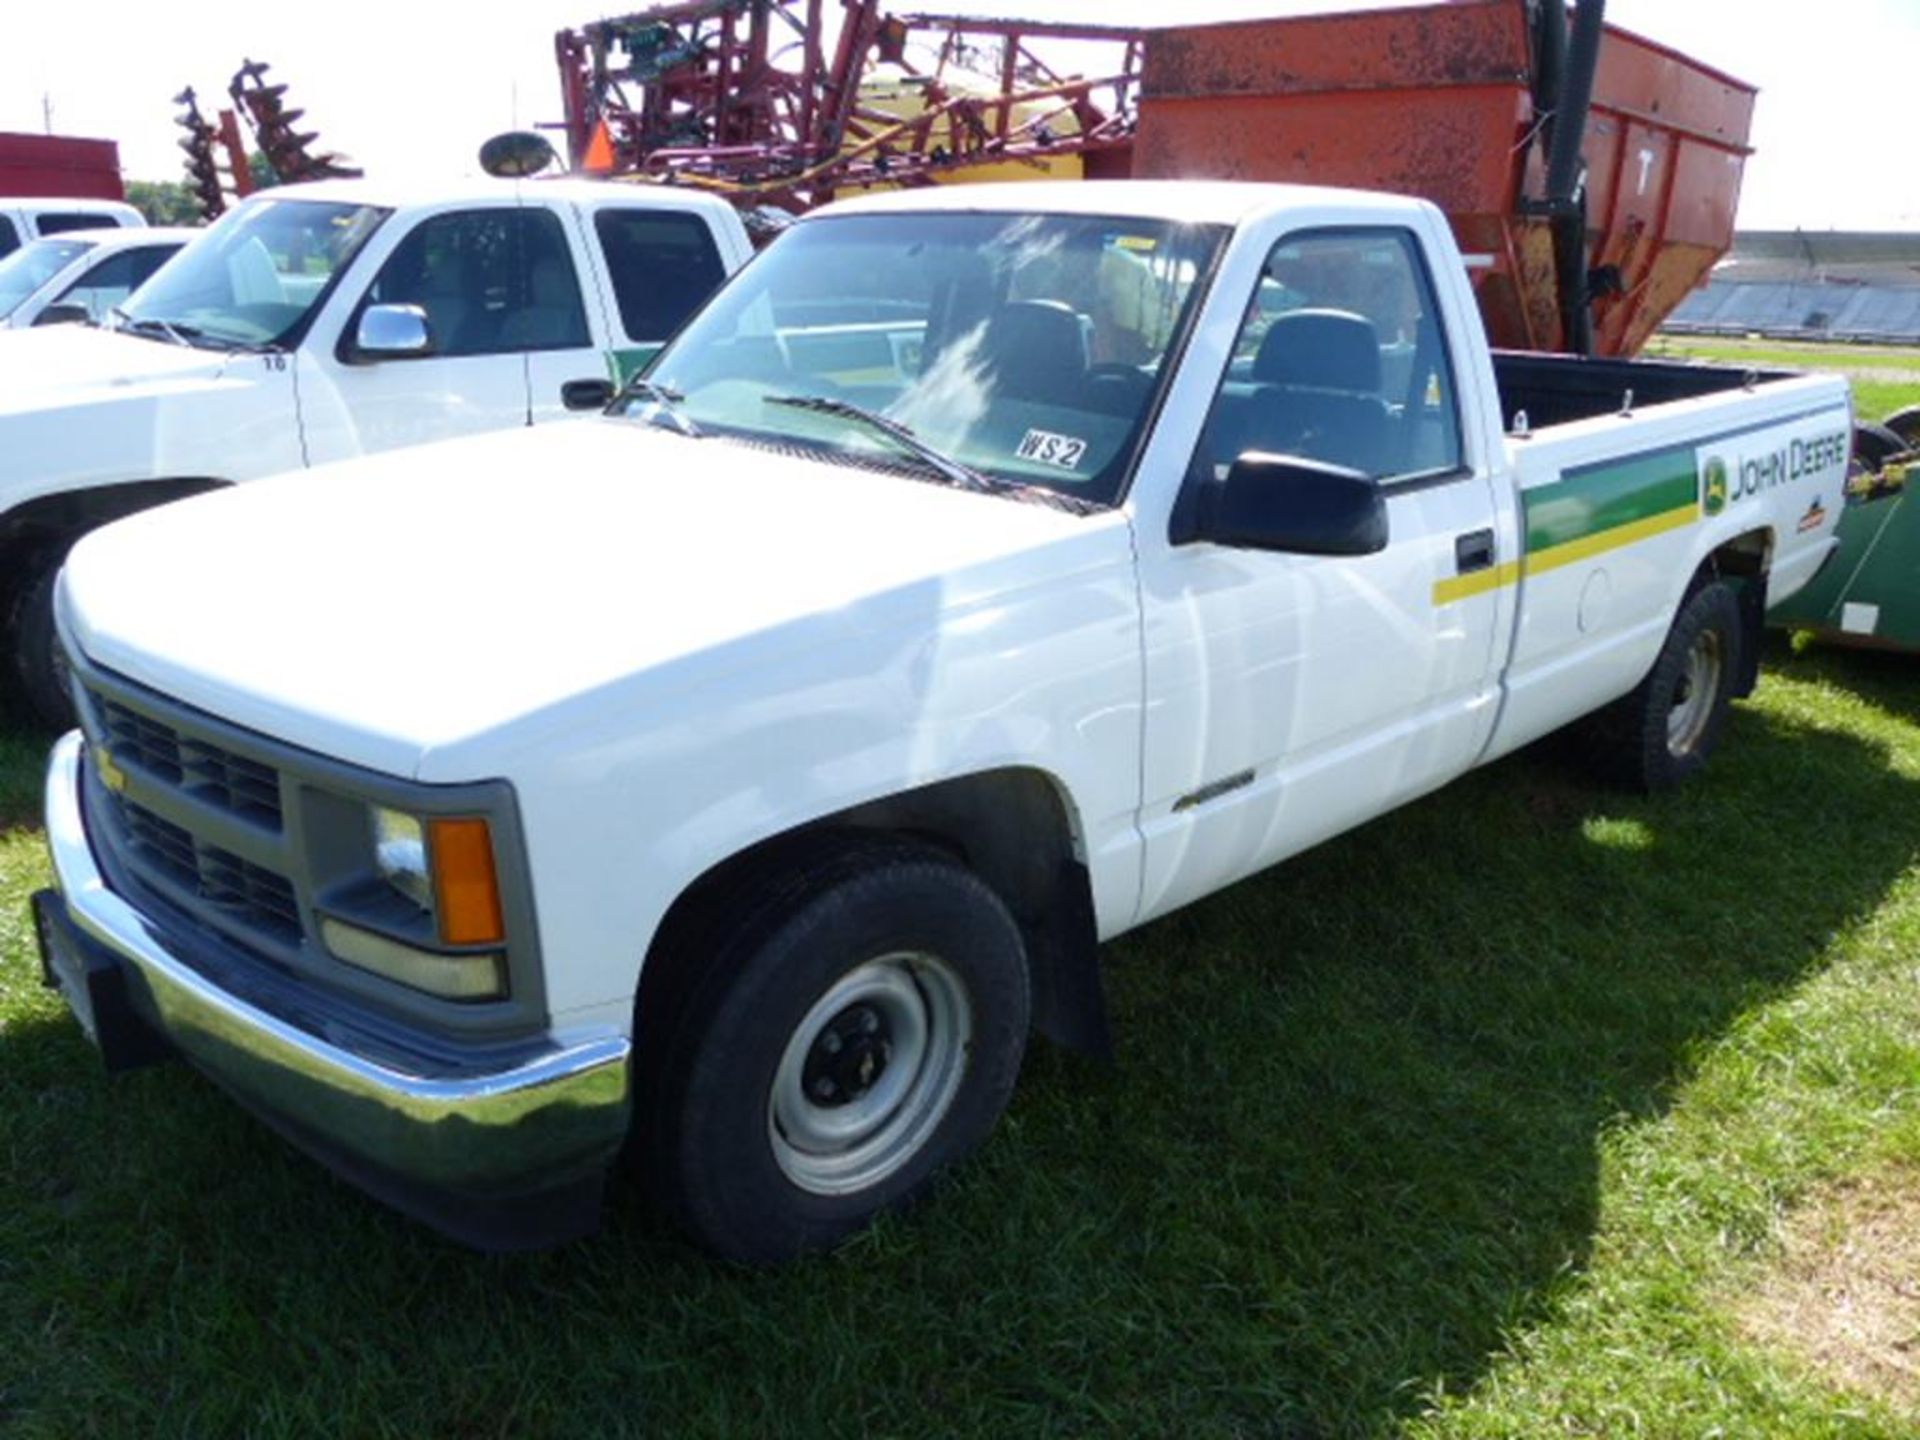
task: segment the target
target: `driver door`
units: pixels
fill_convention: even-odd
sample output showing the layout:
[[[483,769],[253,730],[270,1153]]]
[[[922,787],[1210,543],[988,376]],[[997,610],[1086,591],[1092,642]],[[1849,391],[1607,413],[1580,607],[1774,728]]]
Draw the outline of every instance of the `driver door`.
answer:
[[[1377,553],[1333,556],[1283,553],[1172,535],[1142,535],[1147,710],[1142,822],[1146,854],[1140,919],[1162,913],[1340,832],[1446,780],[1471,764],[1492,726],[1498,592],[1463,582],[1462,564],[1491,566],[1496,505],[1489,462],[1462,427],[1456,373],[1417,235],[1397,228],[1355,226],[1289,234],[1271,247],[1210,409],[1179,498],[1188,507],[1248,452],[1341,467],[1372,479],[1386,506],[1388,541]]]
[[[529,407],[522,327],[534,302],[534,263],[541,251],[529,229],[559,224],[550,211],[500,206],[450,210],[420,219],[389,252],[330,345],[317,341],[300,351],[301,406],[311,464],[528,423]],[[426,315],[432,346],[423,356],[374,356],[359,351],[356,341],[360,318],[370,306],[387,304],[417,305]]]

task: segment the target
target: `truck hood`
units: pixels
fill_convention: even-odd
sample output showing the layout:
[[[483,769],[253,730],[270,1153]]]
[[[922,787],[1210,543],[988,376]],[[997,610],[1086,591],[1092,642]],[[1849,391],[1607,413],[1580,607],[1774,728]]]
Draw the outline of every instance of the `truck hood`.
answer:
[[[75,547],[64,572],[60,614],[70,637],[93,663],[247,727],[384,772],[434,780],[482,778],[460,770],[500,760],[505,726],[522,738],[565,723],[569,702],[619,684],[621,705],[644,715],[690,687],[789,664],[811,647],[865,643],[1022,589],[1128,561],[1127,523],[1117,511],[1082,518],[1042,505],[953,490],[901,474],[839,466],[721,439],[692,440],[623,420],[590,420],[393,452],[172,504],[98,530]]]
[[[232,353],[175,345],[162,340],[132,336],[79,324],[67,324],[0,333],[0,415],[113,399],[192,381],[219,379],[233,358]]]

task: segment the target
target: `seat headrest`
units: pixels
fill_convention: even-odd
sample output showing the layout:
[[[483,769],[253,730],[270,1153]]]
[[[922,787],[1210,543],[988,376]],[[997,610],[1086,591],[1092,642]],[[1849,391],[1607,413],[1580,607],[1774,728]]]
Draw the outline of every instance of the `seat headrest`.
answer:
[[[1333,309],[1302,309],[1281,315],[1272,322],[1255,359],[1252,378],[1263,384],[1304,386],[1377,395],[1382,385],[1381,355],[1376,329],[1367,319],[1351,312]]]
[[[983,336],[982,357],[996,374],[1002,392],[1018,394],[1037,388],[1042,394],[1055,394],[1063,383],[1083,380],[1088,363],[1087,339],[1079,316],[1069,305],[1056,301],[1034,300],[1007,302],[993,314]]]
[[[536,261],[530,269],[530,300],[536,306],[547,308],[560,308],[569,305],[573,298],[573,279],[568,261],[548,256]]]

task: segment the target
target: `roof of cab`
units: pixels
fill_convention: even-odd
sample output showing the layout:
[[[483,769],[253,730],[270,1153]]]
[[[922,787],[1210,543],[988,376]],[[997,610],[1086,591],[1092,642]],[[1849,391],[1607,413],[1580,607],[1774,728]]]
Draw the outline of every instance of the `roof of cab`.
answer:
[[[934,186],[853,197],[823,208],[815,215],[943,211],[1027,214],[1073,214],[1119,216],[1233,225],[1278,208],[1329,206],[1404,216],[1409,205],[1424,204],[1405,196],[1362,190],[1287,184],[1206,180],[1083,180],[1075,181],[1030,181]]]
[[[374,205],[396,208],[465,203],[502,203],[520,194],[584,204],[616,198],[638,206],[690,210],[731,211],[732,207],[719,197],[685,188],[642,183],[567,178],[519,180],[472,177],[406,183],[364,179],[312,181],[256,193],[264,198]]]
[[[137,226],[145,223],[138,209],[125,201],[85,197],[8,196],[0,196],[0,211],[17,211],[37,214],[41,212],[112,215],[126,225]]]
[[[35,245],[54,243],[80,244],[91,249],[105,252],[189,243],[206,232],[204,227],[170,226],[142,226],[103,227],[61,232],[30,242]]]

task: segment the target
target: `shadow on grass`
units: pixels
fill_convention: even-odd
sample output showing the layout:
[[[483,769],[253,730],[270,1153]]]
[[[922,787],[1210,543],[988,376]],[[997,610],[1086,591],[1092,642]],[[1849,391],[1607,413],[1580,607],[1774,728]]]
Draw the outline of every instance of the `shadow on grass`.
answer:
[[[624,1194],[600,1238],[542,1257],[474,1258],[387,1214],[293,1155],[192,1075],[173,1069],[105,1082],[68,1032],[36,1025],[0,1041],[0,1147],[20,1164],[0,1194],[0,1416],[49,1434],[113,1433],[142,1396],[166,1433],[824,1433],[1120,1433],[1307,1437],[1388,1431],[1435,1390],[1471,1387],[1511,1328],[1541,1317],[1586,1260],[1597,1222],[1597,1150],[1609,1128],[1658,1113],[1732,1019],[1810,976],[1834,933],[1872,911],[1920,847],[1920,803],[1876,745],[1742,711],[1710,776],[1678,795],[1631,801],[1585,786],[1555,759],[1525,754],[1125,940],[1108,957],[1122,1063],[1110,1070],[1038,1050],[1007,1120],[983,1155],[920,1210],[828,1255],[767,1274],[731,1270],[691,1252]],[[1890,674],[1888,696],[1909,710],[1916,686]],[[1828,672],[1822,657],[1785,664],[1802,678]]]
[[[48,754],[54,738],[16,729],[0,727],[0,841],[16,830],[39,829],[42,801],[42,783]]]

